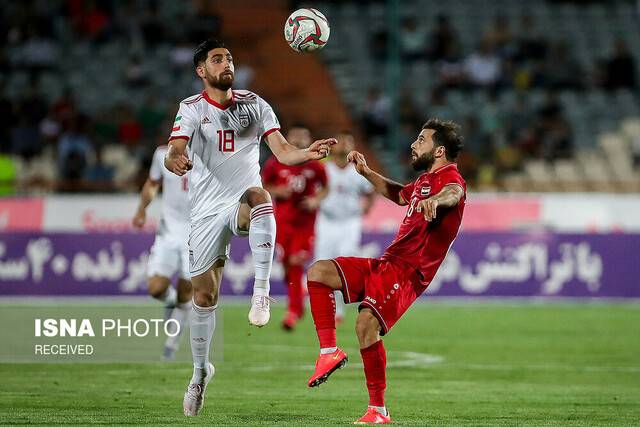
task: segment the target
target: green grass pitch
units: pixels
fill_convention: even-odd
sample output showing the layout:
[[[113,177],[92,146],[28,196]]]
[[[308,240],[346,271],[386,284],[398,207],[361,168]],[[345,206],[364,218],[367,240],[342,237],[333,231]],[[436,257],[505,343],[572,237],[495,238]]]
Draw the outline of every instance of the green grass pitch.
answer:
[[[387,404],[395,425],[504,426],[627,426],[640,424],[640,304],[581,304],[567,303],[527,304],[424,302],[415,305],[384,340],[388,351]],[[226,304],[222,301],[223,349],[213,381],[209,386],[203,411],[199,418],[187,419],[182,414],[181,399],[192,370],[189,363],[93,364],[0,364],[0,424],[29,424],[52,425],[68,424],[223,425],[348,425],[365,411],[367,399],[361,362],[353,329],[354,310],[338,331],[339,344],[349,353],[350,361],[346,368],[337,372],[320,389],[307,389],[306,383],[317,353],[315,334],[308,317],[293,334],[279,330],[282,306],[275,307],[271,323],[263,329],[250,329],[246,322],[247,304]]]

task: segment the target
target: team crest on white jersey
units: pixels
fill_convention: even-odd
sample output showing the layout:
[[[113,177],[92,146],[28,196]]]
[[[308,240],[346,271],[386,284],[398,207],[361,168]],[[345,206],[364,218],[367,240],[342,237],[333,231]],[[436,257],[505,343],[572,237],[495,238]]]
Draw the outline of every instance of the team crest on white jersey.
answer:
[[[431,188],[430,186],[423,186],[420,192],[421,196],[425,196],[429,195]]]
[[[239,119],[240,125],[244,128],[248,127],[250,122],[248,113],[242,112],[240,112],[239,117]]]

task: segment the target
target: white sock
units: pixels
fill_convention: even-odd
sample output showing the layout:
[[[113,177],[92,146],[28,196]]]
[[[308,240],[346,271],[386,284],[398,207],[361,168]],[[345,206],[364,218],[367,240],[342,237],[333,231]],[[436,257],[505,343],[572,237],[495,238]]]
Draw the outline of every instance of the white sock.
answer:
[[[385,406],[380,407],[380,406],[367,405],[369,406],[367,407],[374,409],[381,414],[385,416],[388,416],[388,413]]]
[[[212,337],[215,327],[215,310],[217,306],[207,307],[201,307],[193,303],[190,321],[190,333],[192,354],[193,358],[194,370],[191,382],[196,383],[202,380],[206,375],[206,366],[209,361],[209,354]]]
[[[345,303],[344,305],[342,291],[334,291],[334,298],[336,309],[336,313],[335,311],[336,316],[343,317],[344,317],[345,307]]]
[[[320,354],[330,354],[334,353],[337,349],[337,347],[332,347],[328,348],[321,348],[320,350]]]
[[[271,272],[275,245],[276,227],[275,218],[273,212],[273,207],[271,203],[264,203],[251,208],[249,234],[249,243],[252,253],[255,271],[254,295],[269,295],[270,287],[269,280]]]
[[[176,320],[178,323],[180,328],[178,334],[174,336],[168,336],[165,342],[165,346],[177,350],[179,347],[180,339],[185,328],[187,324],[187,320],[192,310],[191,309],[192,305],[191,300],[183,303],[178,303],[174,308],[171,313],[170,319]],[[174,333],[173,326],[173,322],[171,322],[171,328],[169,332]]]
[[[166,305],[175,305],[177,302],[177,292],[175,288],[173,286],[169,285],[167,289],[163,295],[157,298],[158,300],[163,302]]]

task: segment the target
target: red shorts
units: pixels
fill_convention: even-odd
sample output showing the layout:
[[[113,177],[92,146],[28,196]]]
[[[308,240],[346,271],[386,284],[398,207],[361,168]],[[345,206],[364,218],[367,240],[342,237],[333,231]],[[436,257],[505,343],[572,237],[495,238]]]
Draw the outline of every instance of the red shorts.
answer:
[[[342,292],[345,303],[360,303],[359,308],[371,308],[374,314],[379,320],[382,327],[381,335],[386,334],[427,287],[422,283],[420,273],[406,265],[381,259],[350,257],[339,257],[332,260],[337,267],[343,286]]]
[[[314,235],[313,231],[306,232],[302,231],[282,232],[278,229],[276,236],[276,243],[278,250],[278,254],[283,263],[288,263],[292,256],[299,258],[304,262],[311,260],[313,254],[314,240]]]

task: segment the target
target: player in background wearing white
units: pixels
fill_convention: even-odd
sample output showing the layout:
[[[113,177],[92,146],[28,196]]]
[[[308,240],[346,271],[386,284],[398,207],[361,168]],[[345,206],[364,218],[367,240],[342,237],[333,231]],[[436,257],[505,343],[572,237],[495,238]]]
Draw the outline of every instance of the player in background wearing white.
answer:
[[[211,39],[199,44],[194,55],[194,67],[204,86],[204,92],[181,101],[172,131],[165,161],[166,168],[182,177],[190,169],[189,190],[191,230],[189,240],[190,266],[194,295],[190,329],[194,371],[183,400],[184,413],[188,416],[197,416],[203,405],[206,387],[214,373],[214,367],[209,361],[210,342],[215,328],[215,314],[224,264],[229,255],[229,245],[232,235],[248,236],[255,269],[255,278],[249,320],[251,325],[262,326],[269,321],[269,283],[275,243],[276,226],[271,199],[268,192],[262,188],[259,161],[259,145],[264,139],[280,163],[292,165],[325,158],[336,139],[318,140],[306,149],[299,149],[289,144],[279,131],[280,125],[271,107],[257,95],[248,91],[233,91],[234,69],[233,59],[228,49],[219,40]]]
[[[328,195],[322,200],[316,224],[315,260],[332,259],[342,256],[360,256],[359,252],[362,232],[362,219],[369,211],[373,204],[375,193],[371,184],[357,172],[354,165],[347,161],[347,156],[354,148],[354,135],[348,131],[343,131],[336,136],[338,142],[332,149],[330,160],[325,164],[328,181]],[[341,293],[336,290],[336,323],[340,324],[344,317],[344,303]]]
[[[134,228],[142,228],[146,221],[146,210],[162,186],[162,216],[150,254],[147,270],[148,280],[148,291],[151,296],[164,303],[169,314],[164,317],[176,320],[180,326],[179,333],[174,337],[168,336],[165,342],[163,357],[167,360],[173,360],[178,349],[181,335],[191,311],[192,288],[190,278],[188,255],[189,216],[188,193],[188,175],[179,177],[164,168],[164,157],[168,149],[165,145],[157,148],[154,154],[148,177],[141,191],[139,205],[132,220]],[[178,275],[176,290],[171,285],[171,277]]]

